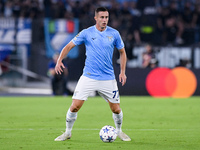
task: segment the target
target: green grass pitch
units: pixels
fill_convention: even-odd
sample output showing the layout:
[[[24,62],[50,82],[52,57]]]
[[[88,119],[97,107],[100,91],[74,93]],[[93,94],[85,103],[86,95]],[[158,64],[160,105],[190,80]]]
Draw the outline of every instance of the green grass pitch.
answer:
[[[55,142],[54,139],[62,133],[60,132],[65,130],[65,119],[66,113],[71,103],[71,97],[0,97],[0,150],[58,150],[62,149],[81,150],[161,150],[196,150],[200,149],[200,97],[193,97],[186,99],[171,99],[173,98],[158,99],[150,97],[121,96],[121,105],[124,115],[124,119],[122,129],[126,133],[132,138],[132,142],[123,142],[118,137],[114,143],[103,143],[99,137],[99,130],[105,125],[110,125],[114,126],[114,122],[112,116],[109,106],[101,97],[90,97],[84,104],[78,114],[78,118],[74,125],[72,133],[72,137],[70,140],[59,142]]]

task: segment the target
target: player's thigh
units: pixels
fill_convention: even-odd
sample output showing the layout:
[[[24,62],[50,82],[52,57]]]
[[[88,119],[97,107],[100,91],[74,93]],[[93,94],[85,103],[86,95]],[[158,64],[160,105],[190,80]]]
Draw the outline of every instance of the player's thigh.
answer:
[[[87,100],[87,99],[91,93],[93,93],[96,89],[96,80],[94,80],[84,76],[81,76],[78,82],[73,95],[72,98],[72,99],[81,100]]]
[[[100,82],[98,90],[99,95],[102,97],[108,102],[108,101],[112,103],[120,103],[120,98],[117,84],[116,80],[109,80],[107,81],[98,81]]]

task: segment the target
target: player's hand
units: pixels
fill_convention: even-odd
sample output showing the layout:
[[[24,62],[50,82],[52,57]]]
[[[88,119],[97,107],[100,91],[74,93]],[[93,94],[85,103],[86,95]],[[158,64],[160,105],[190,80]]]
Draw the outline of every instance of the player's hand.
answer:
[[[120,73],[119,76],[119,82],[123,83],[122,84],[122,86],[124,86],[126,82],[127,78],[125,74],[124,73]]]
[[[62,62],[58,61],[57,62],[55,68],[56,75],[57,74],[61,74],[63,72],[63,68],[65,68],[64,64]]]

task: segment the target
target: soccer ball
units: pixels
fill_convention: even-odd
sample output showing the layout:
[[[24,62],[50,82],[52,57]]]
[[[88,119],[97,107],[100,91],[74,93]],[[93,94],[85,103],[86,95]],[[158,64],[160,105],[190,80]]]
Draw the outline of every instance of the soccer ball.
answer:
[[[104,142],[114,142],[115,141],[117,137],[117,133],[115,128],[113,126],[107,125],[103,127],[102,128],[99,133],[100,139]]]

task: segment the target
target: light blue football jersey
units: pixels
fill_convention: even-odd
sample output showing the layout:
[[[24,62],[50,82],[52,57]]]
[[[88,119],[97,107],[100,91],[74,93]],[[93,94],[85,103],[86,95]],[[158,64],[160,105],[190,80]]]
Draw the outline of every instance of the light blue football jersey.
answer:
[[[111,80],[115,79],[114,71],[113,69],[112,60],[114,49],[115,46],[118,50],[124,48],[124,44],[118,31],[108,26],[107,26],[105,30],[101,32],[97,30],[96,25],[95,25],[81,31],[77,36],[72,39],[72,41],[75,45],[79,45],[84,43],[86,48],[86,58],[85,65],[83,71],[83,75],[92,79],[99,80]]]

